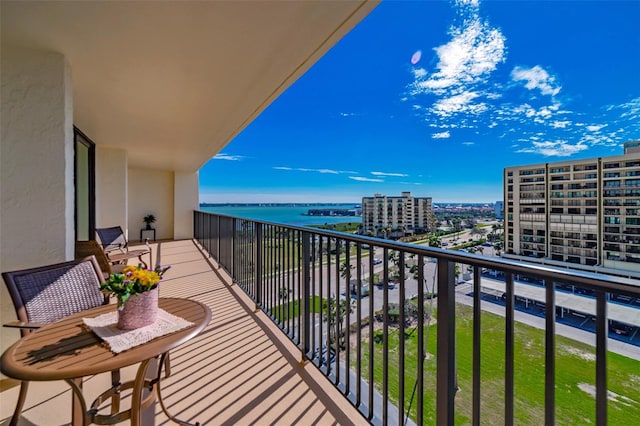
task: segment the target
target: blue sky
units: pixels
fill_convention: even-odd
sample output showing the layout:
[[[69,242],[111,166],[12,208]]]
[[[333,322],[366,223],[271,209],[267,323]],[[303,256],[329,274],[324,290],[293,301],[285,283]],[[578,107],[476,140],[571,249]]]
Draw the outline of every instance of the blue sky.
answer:
[[[360,202],[362,197],[380,193],[394,196],[409,190],[415,196],[431,196],[435,202],[494,202],[502,199],[503,167],[622,154],[622,142],[640,139],[640,1],[457,1],[383,2],[200,171],[200,198],[202,202]]]

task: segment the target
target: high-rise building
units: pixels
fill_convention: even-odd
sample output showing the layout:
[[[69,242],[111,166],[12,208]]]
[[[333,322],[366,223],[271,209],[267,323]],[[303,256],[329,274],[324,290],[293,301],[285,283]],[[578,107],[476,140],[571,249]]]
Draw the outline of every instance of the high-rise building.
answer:
[[[504,202],[502,201],[496,201],[494,206],[494,210],[496,217],[498,220],[502,220],[504,217]]]
[[[432,210],[432,197],[413,197],[410,192],[402,192],[400,196],[387,196],[376,193],[373,197],[362,197],[362,233],[387,238],[398,238],[418,233],[424,233],[433,230],[435,225],[435,217]]]
[[[632,144],[625,145],[625,155],[512,167],[504,169],[504,187],[506,208],[504,256],[621,275],[640,276],[640,150],[634,152]]]

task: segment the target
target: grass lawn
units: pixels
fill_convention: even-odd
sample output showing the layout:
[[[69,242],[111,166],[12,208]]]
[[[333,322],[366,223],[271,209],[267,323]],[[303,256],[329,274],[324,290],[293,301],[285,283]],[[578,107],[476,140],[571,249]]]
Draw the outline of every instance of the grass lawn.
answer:
[[[557,335],[556,342],[556,425],[595,424],[595,348]],[[517,424],[541,425],[544,421],[544,331],[523,324],[515,323],[515,420]],[[481,424],[504,424],[504,318],[490,313],[484,313],[482,317],[481,370]],[[614,425],[630,424],[640,418],[640,362],[614,353],[608,353],[608,388],[609,392],[608,423]],[[459,392],[456,397],[456,424],[471,424],[472,406],[472,308],[462,305],[456,305],[457,329],[457,359]],[[435,424],[436,350],[436,324],[424,331],[428,354],[425,361],[424,424]],[[409,404],[416,378],[417,335],[414,329],[406,329],[405,348],[405,414]],[[389,344],[389,380],[390,398],[396,403],[398,398],[398,333],[390,327]],[[376,344],[374,351],[375,379],[377,388],[382,389],[382,344]],[[415,420],[417,413],[415,399],[409,416]],[[363,345],[364,358],[363,363],[368,361],[367,345]]]
[[[300,299],[296,299],[274,307],[271,310],[275,318],[281,322],[285,322],[290,318],[297,318],[300,314]],[[325,299],[323,299],[319,296],[313,296],[311,300],[310,306],[313,313],[319,313],[323,312],[324,307],[323,303]]]

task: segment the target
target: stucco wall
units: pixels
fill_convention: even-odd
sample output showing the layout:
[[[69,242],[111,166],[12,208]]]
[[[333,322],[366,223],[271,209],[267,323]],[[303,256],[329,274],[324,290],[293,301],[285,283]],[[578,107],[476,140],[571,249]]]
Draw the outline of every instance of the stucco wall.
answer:
[[[15,50],[3,46],[1,60],[1,86],[0,203],[0,271],[10,271],[73,259],[74,239],[73,128],[72,120],[73,114],[70,68],[64,57],[58,53]],[[15,320],[15,313],[6,288],[3,284],[1,289],[2,323]],[[3,350],[18,337],[18,332],[4,328],[1,332],[1,349]]]
[[[118,149],[104,148],[97,145],[96,151],[96,228],[104,227],[121,226],[125,232],[128,226],[127,205],[127,198],[128,194],[127,183],[128,176],[127,159],[127,155],[126,151]],[[99,141],[105,143],[109,143],[106,141]]]
[[[173,239],[174,207],[174,179],[173,172],[136,168],[129,168],[129,195],[128,199],[129,207],[128,211],[129,235],[129,240],[138,240],[140,236],[140,229],[145,227],[143,217],[152,213],[156,218],[156,222],[152,225],[156,230],[156,239]]]

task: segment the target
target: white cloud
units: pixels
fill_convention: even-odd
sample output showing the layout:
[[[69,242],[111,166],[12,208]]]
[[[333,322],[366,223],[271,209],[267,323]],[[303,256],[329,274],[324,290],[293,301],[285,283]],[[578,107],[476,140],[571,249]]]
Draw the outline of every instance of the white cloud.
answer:
[[[470,142],[464,142],[461,144],[469,146],[471,145],[473,145],[476,143],[474,142],[468,141]]]
[[[408,174],[400,173],[391,173],[374,171],[369,173],[373,174],[371,175],[380,176],[400,177],[408,177]]]
[[[432,134],[432,138],[435,139],[443,139],[450,138],[450,132],[448,131],[443,131],[445,132],[441,132]]]
[[[232,155],[224,153],[220,153],[218,154],[211,159],[215,160],[219,160],[236,161],[240,161],[244,159],[245,158],[244,156],[236,155]]]
[[[357,176],[349,176],[349,179],[366,182],[384,182],[384,180],[382,179],[369,178],[365,177]]]
[[[283,166],[276,166],[272,169],[290,171],[313,172],[324,174],[353,174],[357,172],[352,171],[348,171],[328,169],[322,169],[300,168],[294,168]]]
[[[589,125],[585,128],[588,130],[592,132],[597,132],[603,128],[607,126],[607,124],[603,124],[605,125]]]
[[[527,148],[523,148],[515,152],[524,153],[531,153],[540,154],[549,157],[555,156],[556,157],[567,157],[587,149],[589,147],[581,142],[573,145],[563,141],[555,141],[537,142],[533,141],[531,147]]]
[[[480,95],[476,92],[468,91],[439,100],[433,106],[431,110],[436,114],[442,117],[447,117],[457,113],[465,113],[478,114],[483,112],[488,109],[487,105],[483,103],[478,103],[474,104],[473,101]]]
[[[415,78],[418,79],[422,79],[426,77],[428,73],[424,68],[417,68],[412,70]]]
[[[452,38],[448,43],[434,48],[439,60],[436,66],[438,71],[431,74],[428,79],[424,79],[426,73],[414,73],[417,80],[413,85],[414,94],[421,93],[429,93],[444,94],[449,89],[453,89],[479,82],[487,78],[489,73],[495,70],[498,63],[505,61],[505,38],[498,29],[492,28],[487,24],[481,21],[476,12],[470,19],[465,19],[463,27],[452,27],[449,32]]]
[[[512,70],[511,75],[513,81],[526,81],[525,87],[530,90],[538,89],[544,95],[550,95],[555,96],[560,92],[561,86],[557,85],[554,77],[541,67],[537,65],[532,68],[526,68],[517,66]]]

